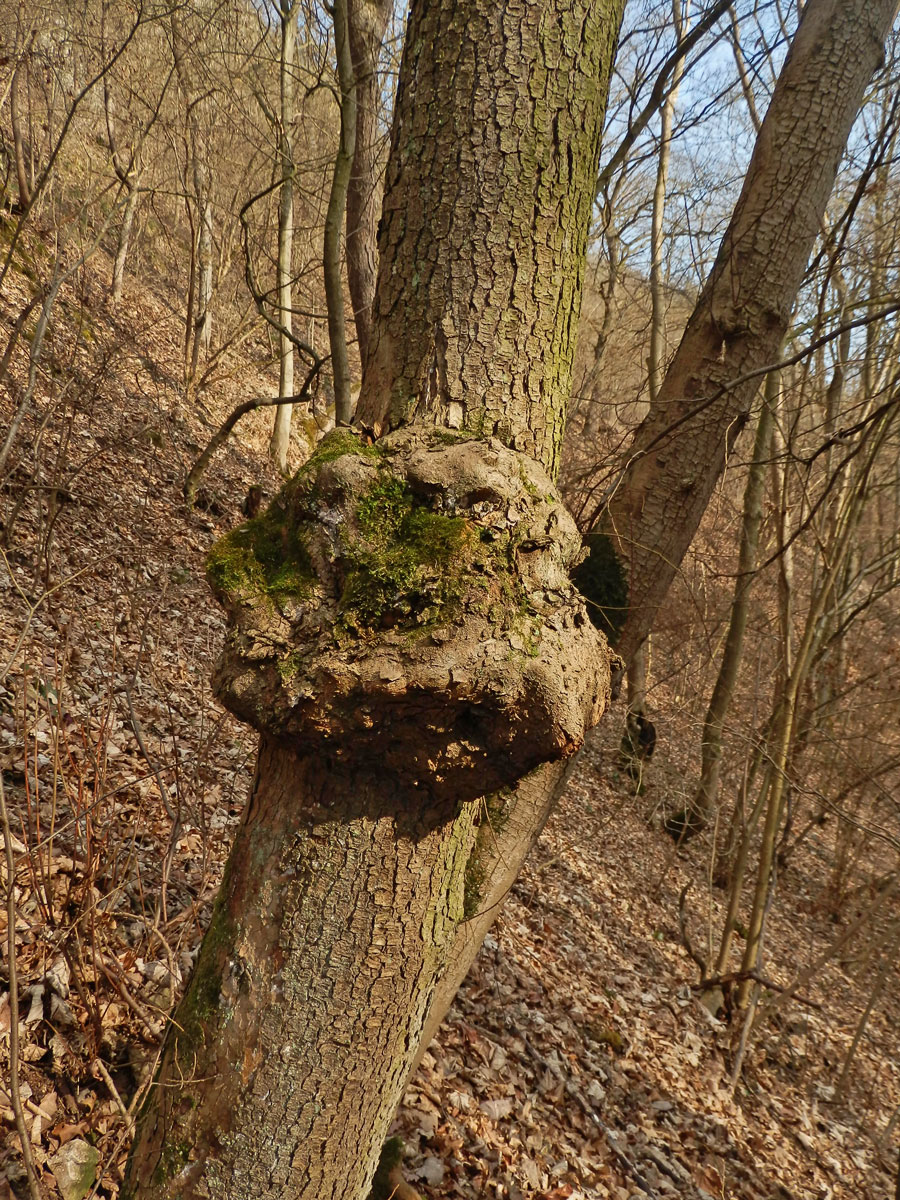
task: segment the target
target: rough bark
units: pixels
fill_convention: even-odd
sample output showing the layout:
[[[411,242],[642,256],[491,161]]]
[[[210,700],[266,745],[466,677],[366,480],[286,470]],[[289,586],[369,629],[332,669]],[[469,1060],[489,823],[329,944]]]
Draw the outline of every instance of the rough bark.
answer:
[[[132,1194],[243,1200],[247,1197],[363,1197],[391,1116],[381,1098],[401,1088],[431,992],[435,956],[440,958],[462,903],[465,862],[474,834],[474,806],[459,820],[445,804],[384,785],[373,771],[341,773],[316,749],[302,756],[264,736],[254,790],[231,856],[228,875],[189,990],[176,1014],[155,1089],[154,1113],[143,1120],[133,1159]]]
[[[390,0],[348,0],[348,34],[356,92],[356,138],[346,206],[346,254],[348,283],[354,315],[360,361],[365,368],[371,334],[377,275],[377,231],[380,207],[379,132],[380,84],[378,60],[391,8]]]
[[[361,1200],[412,1064],[436,988],[446,969],[465,969],[476,948],[461,939],[496,891],[494,847],[484,827],[515,829],[515,850],[529,846],[547,813],[560,762],[572,754],[608,702],[609,656],[568,576],[581,542],[554,488],[605,91],[622,7],[621,0],[551,0],[501,8],[491,0],[444,0],[413,6],[400,83],[376,316],[376,375],[364,385],[371,425],[386,434],[373,447],[348,430],[334,431],[266,513],[228,536],[210,556],[211,579],[229,611],[229,632],[217,682],[225,702],[262,732],[258,776],[194,976],[164,1045],[159,1079],[142,1116],[124,1194],[146,1200],[167,1198]],[[417,403],[397,409],[415,362],[441,368]],[[397,352],[395,388],[385,349]],[[409,159],[411,135],[425,161]]]
[[[656,404],[635,434],[623,476],[602,523],[629,583],[628,614],[617,645],[626,660],[648,632],[693,536],[735,438],[742,428],[760,381],[753,372],[775,360],[846,141],[867,84],[879,62],[896,9],[896,0],[812,0],[807,4],[762,125],[740,197],[709,278],[663,382]]]
[[[375,452],[346,431],[333,433],[265,515],[220,541],[210,559],[210,580],[229,611],[229,632],[215,684],[226,705],[264,731],[256,785],[201,958],[164,1048],[159,1084],[141,1126],[130,1172],[135,1196],[231,1197],[291,1195],[361,1197],[415,1054],[436,985],[459,942],[458,924],[482,909],[495,880],[485,877],[484,837],[512,819],[526,845],[547,811],[546,793],[527,793],[530,808],[504,792],[541,764],[571,756],[608,703],[608,656],[568,575],[580,551],[580,536],[538,463],[495,442],[457,439],[413,426],[386,437]]]
[[[413,419],[498,438],[545,463],[555,476],[571,377],[593,187],[583,183],[598,161],[599,129],[594,115],[604,104],[618,22],[607,19],[610,5],[541,3],[413,6],[406,41],[407,69],[398,90],[379,241],[380,262],[374,338],[358,405],[358,420],[378,433]]]

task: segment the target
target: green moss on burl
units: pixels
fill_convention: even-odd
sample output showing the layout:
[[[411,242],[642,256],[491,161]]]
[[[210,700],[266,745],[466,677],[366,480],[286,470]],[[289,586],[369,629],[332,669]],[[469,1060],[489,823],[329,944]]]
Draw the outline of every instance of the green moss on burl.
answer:
[[[455,430],[438,426],[429,431],[428,437],[433,445],[453,445],[469,441],[474,440],[472,433],[466,430]]]
[[[413,636],[454,619],[465,595],[484,593],[472,610],[485,616],[497,629],[522,631],[518,650],[532,656],[538,652],[542,633],[518,574],[516,533],[507,529],[481,529],[467,517],[434,508],[385,464],[372,473],[370,485],[355,501],[341,494],[337,518],[327,536],[340,538],[339,552],[330,540],[323,550],[336,567],[324,586],[338,586],[336,632],[339,641],[388,627],[406,631]],[[319,479],[321,465],[346,456],[385,460],[388,454],[377,445],[366,446],[352,430],[335,430],[322,441],[315,455],[273,501],[266,513],[236,528],[213,545],[207,560],[207,574],[213,590],[225,604],[255,604],[261,599],[276,605],[311,599],[317,582],[309,548],[318,562],[321,510],[336,503],[332,492],[341,477]],[[290,654],[277,663],[281,679],[287,684],[296,673],[300,659]],[[452,433],[453,441],[469,435]],[[328,495],[318,492],[324,482]],[[352,512],[339,508],[350,503]]]
[[[348,429],[334,429],[324,436],[310,457],[300,470],[301,475],[307,476],[323,464],[334,460],[348,454],[354,454],[379,460],[384,454],[383,448],[379,443],[371,444],[365,443],[360,436]]]
[[[473,539],[466,519],[436,512],[417,502],[410,488],[402,481],[384,472],[376,479],[360,501],[356,513],[361,539],[346,546],[346,571],[340,605],[341,621],[344,629],[351,632],[410,621],[421,626],[430,612],[443,614],[459,597]]]
[[[519,466],[519,478],[526,492],[533,498],[537,498],[540,494],[538,488],[528,478],[522,463],[520,461]],[[549,502],[553,503],[553,497],[547,497]]]
[[[246,522],[219,539],[210,550],[207,561],[207,576],[214,591],[220,596],[247,599],[262,595],[277,603],[294,598],[302,598],[308,595],[315,578],[301,532],[294,522],[277,520],[277,511],[270,509],[269,513]]]
[[[282,682],[286,684],[290,682],[296,675],[300,668],[303,656],[301,652],[298,650],[290,653],[278,660],[277,669]]]

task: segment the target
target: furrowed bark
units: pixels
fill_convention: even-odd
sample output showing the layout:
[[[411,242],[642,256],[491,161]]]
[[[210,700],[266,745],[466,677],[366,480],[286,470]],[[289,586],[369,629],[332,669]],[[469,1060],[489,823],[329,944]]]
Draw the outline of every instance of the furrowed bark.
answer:
[[[615,4],[552,3],[414,6],[407,33],[406,74],[400,81],[379,241],[380,267],[373,342],[358,406],[358,421],[380,433],[413,419],[491,437],[535,457],[555,476],[571,377],[593,187],[582,186],[597,160],[600,132],[594,116],[605,103],[620,6]]]
[[[343,1197],[364,1195],[391,1115],[381,1104],[381,1091],[401,1088],[411,1051],[417,1043],[434,973],[461,904],[466,857],[473,837],[474,808],[455,823],[444,805],[424,803],[381,787],[371,778],[334,771],[317,753],[299,757],[269,738],[262,739],[256,784],[232,852],[228,874],[188,992],[178,1010],[155,1089],[155,1119],[143,1121],[132,1173],[137,1195],[230,1197],[265,1196]],[[383,1076],[378,1089],[370,1086],[373,1070]]]

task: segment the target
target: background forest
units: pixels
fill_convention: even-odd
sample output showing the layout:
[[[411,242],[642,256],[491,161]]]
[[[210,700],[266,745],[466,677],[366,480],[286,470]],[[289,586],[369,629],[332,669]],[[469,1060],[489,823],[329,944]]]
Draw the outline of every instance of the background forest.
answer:
[[[219,706],[209,687],[225,624],[204,579],[212,542],[269,499],[354,401],[373,283],[374,239],[404,21],[383,3],[337,5],[369,38],[353,114],[327,5],[94,0],[52,5],[0,2],[0,735],[4,911],[0,912],[0,1196],[118,1196],[137,1111],[149,1085],[166,1019],[192,968],[251,779],[256,736]],[[822,1198],[897,1196],[900,897],[900,768],[898,356],[900,345],[900,66],[892,39],[854,127],[779,358],[756,373],[760,387],[699,530],[617,703],[588,740],[565,793],[408,1091],[396,1121],[398,1163],[379,1183],[385,1196]],[[559,481],[584,535],[597,528],[623,477],[631,435],[651,406],[716,255],[802,6],[766,0],[692,7],[687,0],[630,0],[616,60],[592,219],[576,368]]]

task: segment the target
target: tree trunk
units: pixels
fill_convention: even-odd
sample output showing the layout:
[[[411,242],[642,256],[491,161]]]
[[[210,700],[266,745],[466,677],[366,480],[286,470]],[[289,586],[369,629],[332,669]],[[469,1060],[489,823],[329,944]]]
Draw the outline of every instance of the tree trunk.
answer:
[[[378,60],[391,8],[390,0],[348,0],[348,34],[356,92],[356,139],[346,204],[346,250],[348,283],[354,314],[360,361],[364,372],[370,342],[377,275],[377,233],[380,191],[378,116],[380,104],[380,81],[378,73]]]
[[[488,818],[480,824],[468,871],[469,879],[478,879],[478,888],[472,891],[465,920],[457,926],[445,973],[438,982],[425,1022],[413,1069],[417,1068],[441,1024],[520,870],[563,792],[574,760],[570,759],[565,764],[555,763],[546,764],[519,782],[508,796],[490,798]]]
[[[510,880],[496,872],[498,844],[521,858],[546,818],[561,766],[608,703],[609,657],[568,577],[581,541],[550,480],[559,454],[603,109],[622,0],[546,0],[516,9],[487,0],[413,4],[400,78],[385,215],[372,364],[362,388],[367,420],[385,436],[373,446],[347,430],[336,430],[261,518],[231,533],[212,550],[209,575],[231,618],[216,687],[227,705],[262,732],[257,778],[198,965],[163,1047],[159,1079],[142,1114],[124,1194],[146,1200],[168,1198],[362,1200],[412,1064],[440,979],[466,969],[477,948],[463,934],[484,930]]]
[[[198,270],[199,274],[198,307],[196,326],[194,360],[192,379],[195,375],[200,353],[207,357],[211,343],[212,325],[213,261],[213,211],[210,196],[210,182],[208,167],[201,161],[196,173],[203,198],[198,236]]]
[[[10,87],[10,121],[13,138],[14,159],[18,192],[18,211],[24,211],[32,201],[32,190],[25,160],[25,139],[23,134],[19,102],[19,87],[20,73],[26,62],[23,58],[15,66]]]
[[[767,378],[766,398],[760,413],[752,459],[745,488],[738,564],[728,628],[719,670],[704,722],[701,747],[702,762],[700,779],[690,812],[686,815],[684,832],[689,836],[704,829],[714,815],[718,800],[723,730],[733,697],[743,653],[744,637],[749,616],[750,595],[758,564],[758,546],[763,514],[763,502],[766,471],[766,455],[770,446],[772,426],[780,392],[780,372],[771,372]]]
[[[287,398],[294,395],[294,345],[289,335],[292,330],[293,237],[294,225],[293,199],[294,173],[292,130],[294,115],[294,82],[293,73],[296,57],[296,15],[293,0],[288,0],[280,11],[281,23],[280,74],[280,166],[282,179],[280,196],[277,274],[278,300],[278,319],[283,331],[279,335],[280,353],[279,396]],[[293,408],[292,404],[282,404],[276,409],[269,449],[270,457],[282,473],[287,471],[288,455]]]
[[[142,169],[138,169],[133,176],[128,178],[126,186],[128,190],[118,237],[111,282],[110,298],[114,306],[121,301],[124,287],[125,269],[130,246],[134,220],[141,194]]]
[[[586,4],[544,3],[469,14],[469,6],[442,5],[427,14],[413,13],[405,46],[410,68],[400,82],[384,196],[374,337],[358,406],[358,421],[380,433],[414,419],[499,440],[542,461],[555,477],[570,385],[593,187],[582,187],[583,165],[597,157],[596,112],[604,102],[618,22],[604,20],[577,72],[570,67],[573,38],[580,38]],[[425,106],[406,94],[414,80],[416,96],[431,95],[442,109],[425,120]],[[600,4],[603,19],[612,9]]]
[[[623,479],[612,498],[602,525],[616,552],[628,585],[628,614],[616,647],[626,660],[648,632],[692,538],[736,436],[743,427],[763,369],[777,354],[848,135],[866,86],[880,59],[896,8],[896,0],[808,0],[758,137],[742,192],[711,273],[660,389],[658,401],[635,433]]]
[[[332,8],[340,95],[340,134],[324,231],[323,259],[332,373],[335,397],[335,420],[337,424],[349,425],[352,419],[351,385],[344,305],[341,239],[357,135],[357,100],[348,30],[348,0],[335,0]]]
[[[417,1043],[433,977],[433,960],[442,954],[462,902],[464,866],[474,834],[475,807],[469,806],[464,820],[454,821],[445,804],[425,803],[380,786],[374,776],[335,773],[316,750],[301,757],[272,738],[262,738],[257,778],[229,863],[229,870],[189,991],[174,1017],[178,1035],[169,1039],[158,1080],[155,1121],[143,1123],[132,1175],[139,1196],[283,1197],[364,1197],[392,1112],[383,1105],[382,1092],[396,1093],[403,1084],[410,1051]]]

